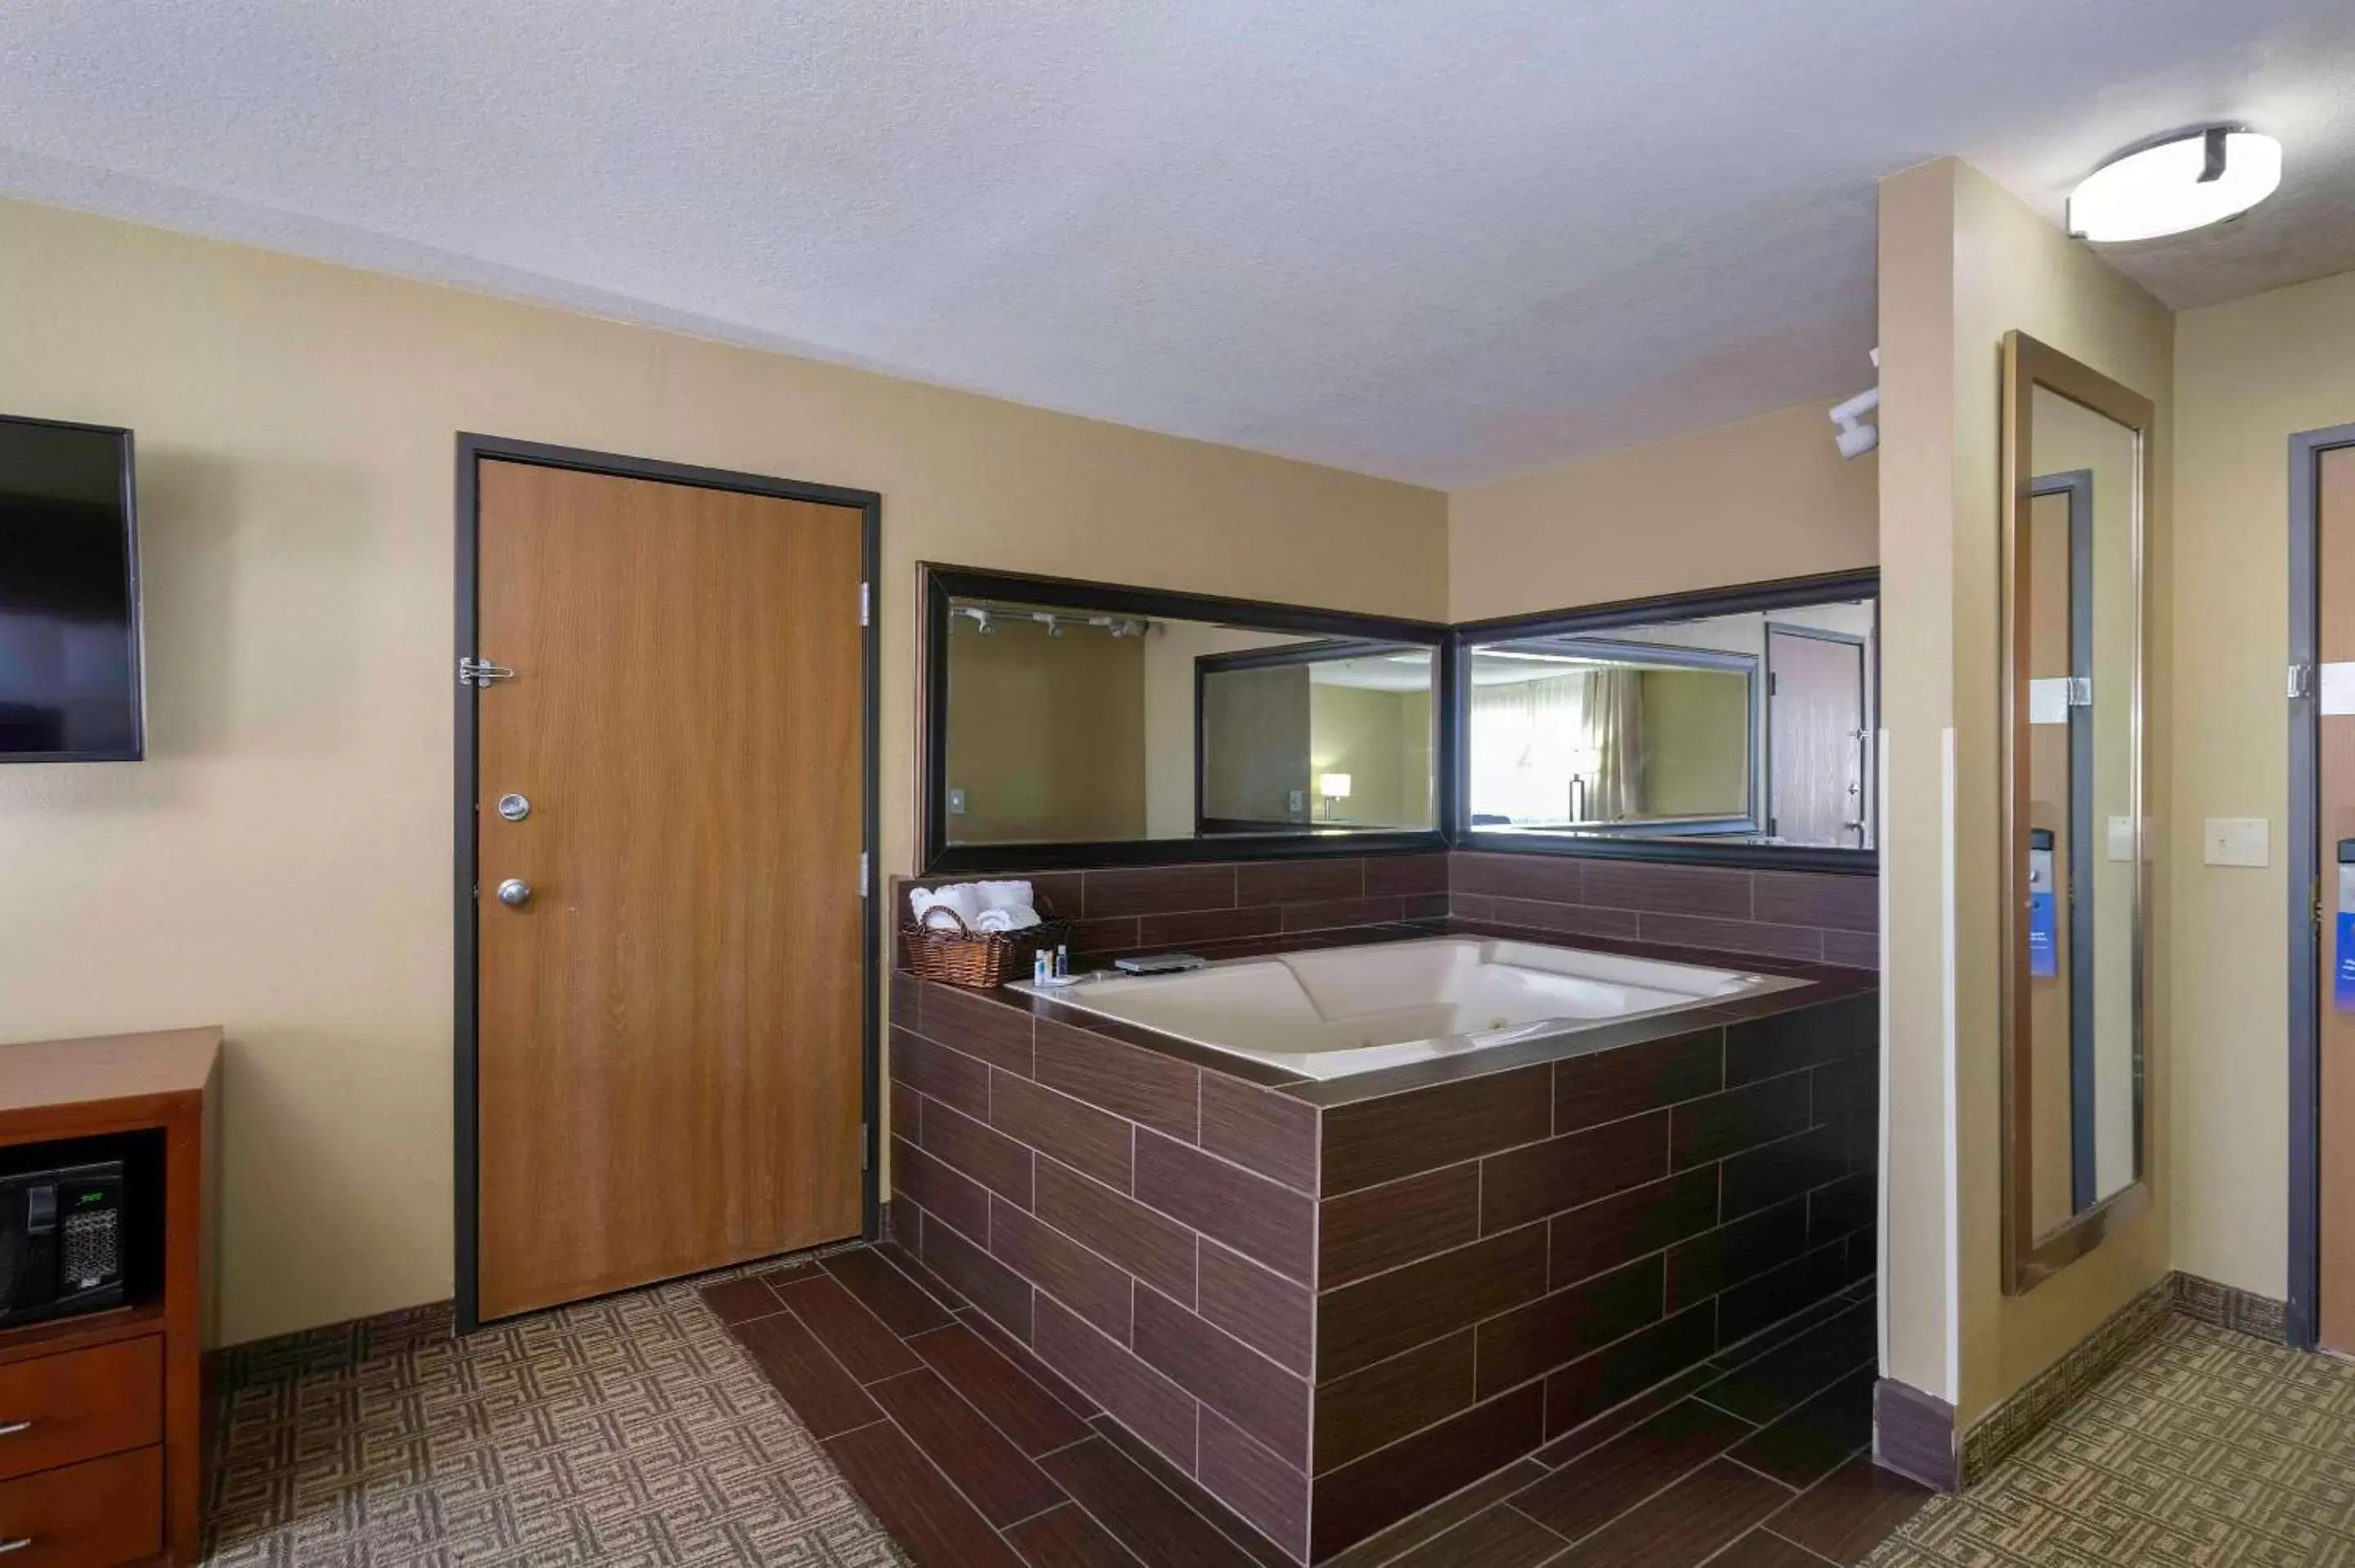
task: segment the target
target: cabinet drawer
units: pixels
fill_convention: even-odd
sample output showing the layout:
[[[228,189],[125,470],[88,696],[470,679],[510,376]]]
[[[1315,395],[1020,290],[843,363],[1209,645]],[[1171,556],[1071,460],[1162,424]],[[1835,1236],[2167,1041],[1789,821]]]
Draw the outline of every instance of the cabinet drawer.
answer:
[[[162,1409],[161,1339],[151,1336],[0,1366],[0,1480],[159,1442]],[[22,1554],[0,1559],[6,1568],[19,1568]]]
[[[9,1568],[111,1568],[144,1560],[160,1551],[162,1542],[162,1449],[151,1446],[0,1483],[0,1548],[20,1541],[26,1543],[0,1559]]]

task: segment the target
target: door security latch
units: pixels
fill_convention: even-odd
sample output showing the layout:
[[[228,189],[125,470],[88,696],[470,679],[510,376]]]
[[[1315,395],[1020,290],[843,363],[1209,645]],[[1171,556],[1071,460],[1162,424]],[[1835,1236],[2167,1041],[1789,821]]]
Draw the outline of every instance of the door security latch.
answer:
[[[470,657],[460,657],[456,662],[458,684],[486,688],[496,682],[514,678],[515,673],[512,669],[483,660]]]

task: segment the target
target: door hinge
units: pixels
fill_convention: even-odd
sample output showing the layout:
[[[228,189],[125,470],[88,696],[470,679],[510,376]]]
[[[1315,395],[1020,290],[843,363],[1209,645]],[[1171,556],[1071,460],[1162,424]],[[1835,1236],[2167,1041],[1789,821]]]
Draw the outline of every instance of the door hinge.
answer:
[[[2072,707],[2089,708],[2093,705],[2093,683],[2090,677],[2067,677],[2065,689],[2068,706]]]
[[[863,628],[870,624],[870,588],[868,583],[862,581],[859,587],[859,623]]]
[[[863,1172],[870,1168],[871,1157],[871,1126],[863,1123],[860,1129],[860,1142],[861,1153],[860,1167]]]
[[[495,682],[515,678],[513,669],[476,658],[460,657],[457,661],[457,681],[459,684],[487,687]]]
[[[1778,695],[1779,676],[1775,673],[1770,672],[1767,676],[1767,696],[1772,697]]]
[[[861,852],[858,863],[858,895],[863,898],[869,896],[870,878],[870,868],[869,856],[867,852]]]
[[[2314,694],[2314,666],[2310,663],[2292,662],[2286,668],[2286,696],[2292,700]]]

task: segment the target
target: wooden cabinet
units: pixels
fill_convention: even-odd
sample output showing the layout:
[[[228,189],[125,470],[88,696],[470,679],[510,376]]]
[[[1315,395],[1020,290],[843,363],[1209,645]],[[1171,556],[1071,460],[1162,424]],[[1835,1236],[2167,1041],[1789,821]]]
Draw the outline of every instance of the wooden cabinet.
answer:
[[[208,1239],[215,1171],[211,1151],[221,1032],[206,1029],[0,1046],[0,1146],[134,1139],[154,1154],[125,1202],[137,1206],[147,1244],[130,1279],[129,1300],[116,1309],[0,1330],[0,1563],[8,1568],[119,1568],[130,1564],[195,1564],[199,1552],[203,1418],[199,1368],[216,1290]]]

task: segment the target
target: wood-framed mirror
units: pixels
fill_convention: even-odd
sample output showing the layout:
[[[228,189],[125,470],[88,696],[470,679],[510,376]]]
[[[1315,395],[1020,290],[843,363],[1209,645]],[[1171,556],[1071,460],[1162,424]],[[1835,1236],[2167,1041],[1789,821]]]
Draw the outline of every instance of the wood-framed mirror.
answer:
[[[2151,474],[2152,401],[2050,346],[2015,331],[2003,340],[2002,834],[2005,1290],[2021,1294],[2072,1263],[2148,1202],[2148,1136],[2145,1064],[2149,832],[2145,803],[2145,541]]]

